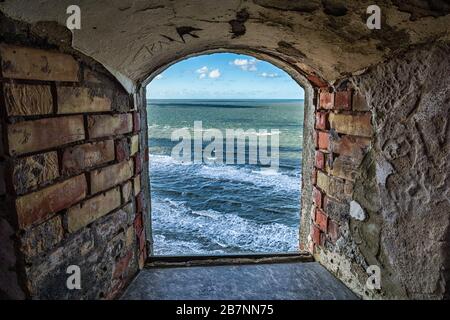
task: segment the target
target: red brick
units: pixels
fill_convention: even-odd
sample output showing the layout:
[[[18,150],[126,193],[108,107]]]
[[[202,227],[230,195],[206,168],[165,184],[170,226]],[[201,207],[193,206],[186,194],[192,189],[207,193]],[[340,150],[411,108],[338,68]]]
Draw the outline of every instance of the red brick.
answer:
[[[142,158],[140,154],[138,154],[134,157],[135,169],[135,174],[139,174],[142,170]]]
[[[137,213],[133,223],[135,230],[136,234],[138,235],[142,232],[143,228],[143,218],[142,213]]]
[[[90,138],[95,138],[130,133],[133,129],[133,123],[131,114],[118,114],[114,115],[94,115],[88,116],[88,132]]]
[[[312,184],[314,184],[314,186],[317,182],[317,169],[315,168],[313,168],[311,175]]]
[[[339,91],[335,93],[335,97],[334,108],[338,110],[351,110],[351,94],[352,96],[351,90],[348,90],[344,91]]]
[[[317,133],[317,146],[319,149],[326,150],[329,148],[329,133],[325,132],[319,131]]]
[[[315,156],[315,167],[320,169],[324,169],[325,167],[325,155],[324,153],[320,151],[316,151]]]
[[[139,243],[139,248],[140,252],[146,251],[145,250],[146,246],[145,231],[146,230],[142,230],[139,235],[138,237]]]
[[[142,213],[143,212],[145,208],[144,197],[142,192],[137,195],[139,196],[136,196],[136,210],[138,213]]]
[[[329,219],[328,224],[328,228],[327,233],[330,238],[332,242],[332,243],[336,243],[336,242],[339,238],[340,237],[339,226],[334,220]]]
[[[72,174],[77,173],[85,169],[114,160],[114,145],[113,140],[107,140],[98,142],[82,144],[64,150],[62,158],[62,170],[63,174]]]
[[[120,162],[125,160],[129,158],[130,156],[131,151],[130,150],[130,145],[127,138],[123,138],[121,139],[117,139],[115,142],[116,160]]]
[[[64,117],[50,118],[31,121],[24,121],[12,124],[8,126],[8,132],[9,154],[15,155],[43,150],[73,142],[85,139],[83,116],[68,116]]]
[[[113,274],[113,278],[121,278],[123,275],[128,269],[133,255],[131,250],[130,249],[123,257],[119,258],[114,267]]]
[[[2,58],[2,72],[4,78],[25,79],[52,81],[69,81],[74,82],[78,81],[78,75],[79,65],[72,56],[53,51],[25,47],[2,44],[0,46],[0,55]]]
[[[309,74],[307,77],[308,80],[315,86],[321,88],[326,87],[328,84],[320,77],[314,74]]]
[[[22,196],[16,199],[16,209],[20,228],[25,228],[35,223],[43,221],[52,214],[69,207],[85,198],[87,190],[87,183],[84,175],[80,175],[35,192]]]
[[[317,129],[326,130],[329,128],[328,117],[328,113],[324,112],[317,112],[316,115],[316,121],[315,126]]]
[[[321,191],[315,187],[313,185],[313,200],[316,205],[320,208],[322,208],[322,198],[323,196]]]
[[[139,132],[141,127],[140,114],[139,112],[134,112],[133,115],[133,130],[135,133]]]
[[[319,108],[322,109],[332,109],[334,105],[334,94],[333,92],[329,92],[325,90],[319,93]]]
[[[311,234],[312,240],[315,245],[320,245],[321,241],[321,232],[319,228],[317,226],[313,225],[312,224]]]
[[[328,221],[328,217],[326,215],[321,209],[317,208],[316,207],[315,216],[315,222],[321,231],[326,232],[327,232]]]

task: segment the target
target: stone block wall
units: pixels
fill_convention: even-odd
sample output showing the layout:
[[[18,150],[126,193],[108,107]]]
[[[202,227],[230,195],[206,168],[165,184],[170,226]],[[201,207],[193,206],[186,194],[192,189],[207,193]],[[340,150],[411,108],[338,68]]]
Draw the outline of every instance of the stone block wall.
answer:
[[[139,93],[134,96],[129,94],[99,66],[88,64],[78,57],[51,49],[44,49],[0,43],[1,72],[0,93],[1,122],[0,165],[0,195],[1,199],[0,224],[2,245],[0,255],[1,266],[0,295],[6,298],[114,298],[143,266],[147,253],[145,212],[148,208],[143,188],[148,182],[148,178],[141,174],[148,158],[144,156],[146,149],[142,143],[141,119],[145,119],[145,108],[138,108]],[[66,286],[69,265],[78,265],[81,271],[81,290],[68,290]]]

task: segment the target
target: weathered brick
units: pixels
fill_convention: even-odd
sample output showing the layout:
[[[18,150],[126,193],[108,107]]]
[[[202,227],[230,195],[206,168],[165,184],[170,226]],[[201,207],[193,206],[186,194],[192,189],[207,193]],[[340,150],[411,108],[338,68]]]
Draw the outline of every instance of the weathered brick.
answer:
[[[123,209],[127,214],[127,224],[129,225],[133,224],[135,217],[136,213],[134,208],[134,202],[129,202],[128,204],[123,207]]]
[[[321,191],[315,187],[313,185],[313,200],[316,205],[320,208],[322,207],[322,196],[323,196]]]
[[[88,168],[115,160],[114,159],[114,141],[111,140],[83,144],[68,148],[64,150],[62,158],[62,170],[63,174],[72,174],[80,172],[86,168]]]
[[[355,160],[361,161],[367,150],[370,144],[371,140],[367,138],[357,137],[347,135],[339,136],[336,134],[330,136],[330,150],[334,153],[341,155],[350,157]]]
[[[338,114],[332,113],[329,117],[330,127],[339,133],[347,134],[351,135],[367,137],[371,137],[372,135],[371,116],[370,112],[363,115],[358,115]]]
[[[312,225],[311,228],[311,234],[312,240],[315,245],[320,245],[321,241],[321,232],[319,228],[315,225]]]
[[[52,51],[10,45],[4,44],[0,44],[0,54],[2,58],[2,69],[3,77],[7,78],[40,80],[53,81],[70,81],[74,82],[78,81],[78,75],[79,65],[72,56]]]
[[[319,149],[326,150],[329,148],[329,135],[327,132],[317,131],[317,146]]]
[[[14,84],[4,83],[4,92],[5,104],[8,116],[18,116],[41,115],[51,114],[53,111],[53,101],[50,86],[48,85],[38,85]]]
[[[136,197],[136,210],[138,213],[142,213],[144,210],[145,208],[144,195],[141,191]]]
[[[318,171],[317,176],[317,186],[324,191],[324,192],[327,196],[331,196],[337,199],[342,200],[346,199],[347,195],[346,195],[344,187],[345,187],[344,181],[338,178],[335,178],[327,175],[321,171]]]
[[[366,100],[365,95],[360,92],[354,92],[352,100],[352,109],[355,111],[369,111],[370,109]]]
[[[62,86],[57,86],[58,114],[85,113],[90,112],[94,112],[111,111],[111,101],[110,94],[99,88],[74,87]]]
[[[357,175],[358,172],[357,168],[358,170],[359,161],[345,156],[340,156],[336,158],[335,158],[331,169],[330,170],[330,174],[332,175],[340,178],[349,180],[354,181]]]
[[[17,160],[13,163],[12,184],[17,194],[21,194],[27,192],[28,190],[49,182],[59,177],[58,157],[57,152],[49,152],[47,153],[39,154]]]
[[[146,261],[145,254],[143,251],[141,251],[139,256],[139,260],[138,263],[139,269],[143,269],[145,265],[145,259]]]
[[[350,211],[349,204],[346,202],[342,202],[334,199],[327,196],[324,196],[323,201],[323,206],[324,210],[331,219],[339,222],[343,222],[347,220],[349,215],[349,209]]]
[[[335,94],[334,108],[338,110],[350,110],[351,108],[351,98],[352,94],[351,90],[347,90],[343,91],[337,91]]]
[[[130,201],[132,194],[132,187],[133,185],[131,181],[128,181],[122,185],[122,202],[124,203],[128,203],[126,202]]]
[[[320,151],[316,151],[315,156],[315,167],[320,169],[324,169],[325,167],[325,155],[324,153]]]
[[[52,214],[69,207],[75,203],[80,201],[85,198],[87,190],[86,180],[84,175],[79,175],[41,190],[20,197],[16,199],[16,209],[20,228],[25,228],[33,224],[44,220]]]
[[[328,115],[328,113],[324,112],[317,112],[316,115],[316,119],[315,126],[317,129],[326,130],[329,128]]]
[[[43,252],[46,252],[60,242],[63,238],[63,228],[61,219],[62,218],[58,215],[45,222],[25,232],[21,237],[21,251],[25,256],[27,260]]]
[[[127,248],[133,246],[135,238],[135,233],[134,228],[135,227],[131,226],[126,230],[126,243],[125,243]]]
[[[94,194],[98,192],[102,191],[119,184],[129,179],[133,176],[133,164],[132,160],[129,160],[103,168],[90,172],[91,192]]]
[[[140,117],[140,113],[138,112],[134,112],[133,115],[133,132],[139,132],[141,127],[140,122],[141,124]]]
[[[118,114],[116,115],[96,115],[88,116],[88,132],[90,138],[95,138],[115,135],[128,133],[133,130],[132,114]]]
[[[328,222],[328,218],[324,212],[321,209],[317,208],[316,207],[315,214],[315,222],[321,231],[326,232],[327,232]]]
[[[143,222],[142,213],[137,213],[136,215],[133,223],[136,234],[139,235],[143,229]]]
[[[145,250],[146,246],[145,230],[143,228],[142,230],[138,235],[139,245],[139,249],[141,252]]]
[[[119,187],[118,187],[87,200],[68,209],[67,214],[67,221],[68,231],[73,233],[112,211],[121,205],[121,196]]]
[[[316,184],[317,182],[317,171],[319,171],[315,168],[312,169],[311,178],[312,184]]]
[[[121,235],[128,225],[128,213],[122,209],[118,209],[98,219],[92,224],[91,229],[95,232],[97,240],[101,243],[109,243],[112,247],[112,243],[116,241],[120,242]],[[125,241],[125,236],[123,240]]]
[[[141,177],[142,176],[138,175],[134,178],[134,194],[135,196],[139,194],[141,190],[141,180],[140,182]]]
[[[132,255],[132,250],[131,250],[123,256],[124,257],[119,258],[114,267],[113,274],[113,278],[118,278],[122,277],[124,273],[126,273],[127,270],[131,261],[133,254]]]
[[[128,140],[128,138],[123,138],[115,140],[115,144],[116,160],[120,162],[126,160],[130,157],[131,150],[130,149],[130,144]]]
[[[134,161],[135,173],[138,174],[142,171],[142,158],[140,154],[138,154],[134,157]]]
[[[339,239],[340,235],[339,227],[338,223],[330,219],[328,221],[328,228],[327,233],[330,238],[330,239],[333,244]]]
[[[43,119],[31,121],[24,121],[8,125],[8,131],[9,153],[15,155],[43,150],[73,142],[85,139],[83,120],[83,116],[69,116],[67,117],[62,117]]]
[[[139,136],[137,135],[133,135],[130,139],[130,155],[132,156],[138,152],[139,150]]]
[[[319,93],[319,108],[326,109],[332,109],[334,105],[334,93],[324,90]]]

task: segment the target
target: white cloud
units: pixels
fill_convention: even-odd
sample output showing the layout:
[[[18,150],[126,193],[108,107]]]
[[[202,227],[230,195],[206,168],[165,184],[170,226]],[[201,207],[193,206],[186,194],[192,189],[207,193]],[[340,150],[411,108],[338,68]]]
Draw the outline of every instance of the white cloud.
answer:
[[[255,59],[235,59],[235,60],[231,62],[231,64],[238,67],[242,70],[245,71],[249,71],[254,72],[252,71],[257,71],[257,67],[256,66],[257,60]]]
[[[161,74],[159,74],[153,79],[158,80],[163,78],[163,75]]]
[[[196,70],[196,73],[200,74],[199,75],[199,79],[202,79],[206,77],[209,71],[208,67],[206,66],[205,66],[201,67],[202,68]]]
[[[197,73],[202,74],[203,74],[208,72],[208,68],[207,66],[203,66],[202,68],[196,70]]]
[[[261,77],[268,78],[276,78],[280,76],[276,73],[268,73],[264,72],[260,74]]]
[[[217,78],[221,76],[220,70],[219,69],[215,69],[213,70],[209,73],[209,77],[212,78]]]

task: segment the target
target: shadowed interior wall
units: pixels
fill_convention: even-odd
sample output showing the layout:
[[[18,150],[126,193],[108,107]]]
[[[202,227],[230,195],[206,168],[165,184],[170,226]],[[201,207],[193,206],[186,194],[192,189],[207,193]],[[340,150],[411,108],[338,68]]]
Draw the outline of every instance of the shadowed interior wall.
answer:
[[[88,66],[81,58],[52,49],[44,49],[0,43],[1,67],[1,109],[2,117],[1,192],[2,202],[0,224],[2,241],[1,254],[1,296],[8,298],[113,298],[143,265],[147,255],[143,215],[148,203],[144,198],[148,177],[140,175],[148,160],[145,156],[145,133],[141,138],[141,109],[145,127],[145,108],[142,108],[142,92],[131,96],[100,66],[92,63]],[[81,290],[67,290],[67,268],[71,265],[79,265],[81,273]]]

